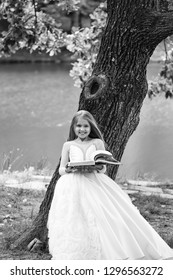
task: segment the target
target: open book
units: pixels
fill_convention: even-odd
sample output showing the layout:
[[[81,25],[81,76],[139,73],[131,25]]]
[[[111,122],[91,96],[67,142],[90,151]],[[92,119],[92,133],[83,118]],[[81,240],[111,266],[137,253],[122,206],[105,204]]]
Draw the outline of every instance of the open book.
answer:
[[[96,150],[98,151],[94,151],[91,155],[91,160],[86,160],[79,162],[70,162],[69,161],[68,166],[74,167],[81,166],[88,166],[98,164],[107,164],[120,165],[121,163],[114,158],[112,154],[108,151],[102,150]]]

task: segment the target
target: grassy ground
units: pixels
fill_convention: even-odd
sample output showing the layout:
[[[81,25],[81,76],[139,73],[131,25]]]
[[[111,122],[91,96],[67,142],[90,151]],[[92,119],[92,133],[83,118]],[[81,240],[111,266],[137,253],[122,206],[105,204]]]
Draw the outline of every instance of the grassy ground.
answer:
[[[37,191],[31,191],[27,190],[4,187],[0,187],[0,260],[10,259],[14,259],[18,260],[23,259],[31,260],[42,259],[50,259],[50,255],[46,253],[40,252],[19,251],[10,249],[10,245],[13,244],[13,240],[29,225],[33,222],[32,221],[37,214],[39,209],[40,204],[43,199],[45,192]],[[165,199],[154,196],[143,196],[134,194],[132,198],[134,205],[137,206],[141,213],[169,245],[173,248],[173,205],[172,200]]]
[[[139,194],[132,195],[134,196],[131,196],[133,203],[139,210],[142,215],[153,227],[166,242],[172,249],[173,247],[173,203],[172,199],[163,198],[159,196],[153,195],[148,196]]]
[[[13,244],[13,240],[32,223],[32,221],[38,213],[39,207],[44,197],[45,191],[33,191],[15,188],[0,187],[0,260],[7,259],[29,259],[33,260],[38,259],[49,259],[50,257],[48,254],[40,252],[36,253],[32,253],[28,251],[24,251],[10,250],[10,245]]]

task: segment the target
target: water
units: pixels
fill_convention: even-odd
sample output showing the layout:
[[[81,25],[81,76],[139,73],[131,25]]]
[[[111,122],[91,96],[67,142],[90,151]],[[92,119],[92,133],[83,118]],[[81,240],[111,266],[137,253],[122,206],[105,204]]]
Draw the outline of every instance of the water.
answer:
[[[14,164],[14,169],[22,169],[26,165],[36,165],[42,157],[47,158],[52,170],[56,167],[60,154],[62,145],[67,137],[70,120],[77,109],[80,90],[73,86],[73,80],[68,76],[69,66],[65,65],[51,64],[12,64],[8,65],[0,65],[0,84],[1,82],[0,95],[1,100],[0,107],[0,129],[1,133],[0,142],[0,146],[1,164],[3,153],[7,154],[13,150],[18,155],[24,154]],[[149,173],[149,176],[155,176],[159,179],[173,179],[172,165],[173,161],[173,127],[172,123],[173,101],[162,98],[157,98],[152,101],[146,99],[141,112],[141,119],[140,124],[130,139],[127,146],[122,159],[123,164],[119,171],[119,176],[126,178],[134,178],[139,175]],[[155,63],[148,66],[148,78],[151,79],[156,76],[158,71],[161,66]]]
[[[143,106],[141,113],[141,120],[139,125],[137,129],[131,137],[126,147],[125,152],[122,159],[123,166],[119,171],[120,176],[127,178],[136,178],[142,175],[151,178],[155,178],[161,180],[172,180],[173,178],[172,165],[173,167],[173,125],[172,121],[173,109],[173,100],[166,100],[160,97],[155,99],[152,101],[146,99]]]
[[[152,101],[146,98],[143,105],[140,116],[140,121],[139,125],[136,130],[131,137],[126,147],[122,160],[123,166],[119,170],[119,176],[125,178],[139,178],[137,177],[151,178],[161,180],[173,180],[173,173],[172,169],[173,163],[173,125],[172,121],[173,111],[173,100],[167,99],[163,97],[155,97]],[[149,80],[153,80],[156,76],[158,72],[161,67],[161,64],[151,63],[148,67],[147,75]]]
[[[0,129],[1,133],[0,142],[0,155],[7,154],[13,150],[20,149],[17,153],[19,156],[23,152],[23,157],[16,161],[14,167],[16,169],[20,169],[25,165],[35,165],[42,157],[47,158],[50,163],[50,168],[55,168],[59,158],[63,142],[66,141],[69,123],[77,108],[80,90],[73,86],[73,81],[68,75],[69,66],[52,64],[12,64],[10,65],[0,65],[0,81],[1,85],[0,92]]]

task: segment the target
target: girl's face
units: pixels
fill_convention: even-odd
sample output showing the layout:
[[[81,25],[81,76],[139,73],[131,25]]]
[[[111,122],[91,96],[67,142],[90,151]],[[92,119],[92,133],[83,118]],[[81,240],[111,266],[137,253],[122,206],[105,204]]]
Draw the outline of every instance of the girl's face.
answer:
[[[89,135],[91,130],[91,126],[90,126],[89,122],[81,117],[79,117],[75,125],[74,126],[74,131],[76,136],[83,141],[83,140],[87,139],[87,138]]]

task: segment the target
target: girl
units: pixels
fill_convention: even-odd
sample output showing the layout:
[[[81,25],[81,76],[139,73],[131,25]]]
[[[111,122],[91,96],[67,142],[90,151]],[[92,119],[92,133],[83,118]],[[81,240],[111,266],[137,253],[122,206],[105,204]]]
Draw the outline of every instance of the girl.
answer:
[[[49,250],[53,259],[65,260],[79,260],[134,259],[173,259],[173,251],[140,214],[136,207],[132,203],[128,195],[111,179],[105,173],[107,167],[98,165],[94,167],[83,168],[79,169],[67,166],[68,161],[78,161],[89,160],[93,151],[105,149],[103,139],[100,131],[93,117],[89,112],[83,110],[77,112],[73,118],[70,128],[69,139],[63,146],[59,171],[61,176],[57,183],[48,218],[48,226]]]

